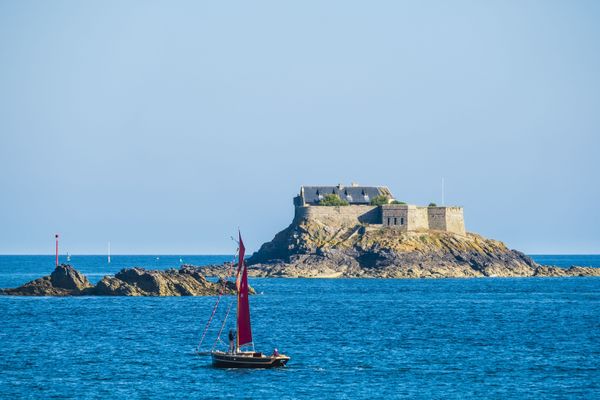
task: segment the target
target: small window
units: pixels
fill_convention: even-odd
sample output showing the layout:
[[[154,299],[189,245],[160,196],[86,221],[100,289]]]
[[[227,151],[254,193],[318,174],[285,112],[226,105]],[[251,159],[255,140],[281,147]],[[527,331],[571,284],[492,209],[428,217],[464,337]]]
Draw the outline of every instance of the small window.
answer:
[[[387,219],[387,225],[390,225],[391,218],[389,216]]]
[[[405,218],[401,217],[400,225],[404,225],[404,219]]]
[[[397,219],[398,218],[394,217],[394,225],[397,225]]]

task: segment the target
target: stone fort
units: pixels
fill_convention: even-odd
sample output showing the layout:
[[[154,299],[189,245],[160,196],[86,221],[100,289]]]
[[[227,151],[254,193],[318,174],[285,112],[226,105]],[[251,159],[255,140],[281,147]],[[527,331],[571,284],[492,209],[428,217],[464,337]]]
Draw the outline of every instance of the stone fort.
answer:
[[[356,185],[346,186],[340,185],[334,186],[301,186],[299,195],[294,198],[295,214],[295,221],[314,219],[333,224],[349,223],[354,224],[358,223],[375,225],[406,232],[411,231],[436,230],[465,235],[463,208],[456,206],[419,206],[397,202],[388,188],[383,186],[377,187]],[[349,204],[344,206],[332,206],[320,205],[324,198],[329,195],[335,195]],[[371,204],[374,198],[380,199],[385,198],[384,204],[378,205]]]

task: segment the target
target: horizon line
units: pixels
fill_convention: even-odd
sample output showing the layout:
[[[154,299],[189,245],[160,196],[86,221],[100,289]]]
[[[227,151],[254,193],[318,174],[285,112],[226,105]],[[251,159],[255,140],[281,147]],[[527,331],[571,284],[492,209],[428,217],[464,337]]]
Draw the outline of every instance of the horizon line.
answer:
[[[110,257],[117,256],[182,256],[231,256],[234,254],[203,254],[181,253],[172,254],[162,253],[111,253]],[[0,253],[0,256],[50,256],[55,257],[55,253]],[[71,257],[76,256],[100,256],[107,257],[107,253],[75,253],[73,254],[69,254]],[[66,257],[68,254],[59,254],[59,257]]]
[[[231,256],[234,254],[201,253],[175,253],[171,254],[167,253],[111,253],[111,257],[116,256],[194,256]],[[534,253],[522,252],[529,256],[567,256],[565,255],[574,256],[600,256],[600,253],[542,253],[536,252]],[[0,253],[0,256],[48,256],[55,257],[55,253]],[[73,253],[68,256],[100,256],[107,257],[106,253]],[[59,254],[59,257],[66,257],[68,254]]]

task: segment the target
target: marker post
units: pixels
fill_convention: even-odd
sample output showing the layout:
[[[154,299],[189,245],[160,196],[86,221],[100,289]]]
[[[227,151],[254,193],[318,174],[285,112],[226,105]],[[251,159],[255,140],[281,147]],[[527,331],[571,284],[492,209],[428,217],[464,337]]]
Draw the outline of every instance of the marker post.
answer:
[[[57,234],[55,234],[55,240],[56,244],[55,249],[56,247],[55,260],[55,266],[58,267],[58,258],[59,240],[59,235]]]

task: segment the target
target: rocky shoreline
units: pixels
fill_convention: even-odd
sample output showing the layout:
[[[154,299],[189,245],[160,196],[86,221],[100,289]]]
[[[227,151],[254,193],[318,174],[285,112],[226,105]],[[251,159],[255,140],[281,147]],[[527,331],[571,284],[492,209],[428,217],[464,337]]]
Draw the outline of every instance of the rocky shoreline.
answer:
[[[289,227],[278,233],[272,241],[266,243],[247,260],[249,277],[309,278],[466,278],[489,277],[600,277],[600,268],[574,266],[567,268],[540,265],[519,251],[508,249],[504,243],[471,233],[465,235],[441,231],[403,232],[364,225],[339,225],[323,224],[316,221],[294,221]],[[139,268],[128,268],[102,278],[96,285],[92,285],[85,276],[69,265],[59,265],[50,275],[37,279],[17,288],[0,289],[0,295],[35,296],[206,296],[235,293],[235,283],[226,280],[232,269],[231,262],[220,265],[198,266],[184,265],[179,268],[162,271]],[[205,276],[220,277],[218,282],[210,282]]]
[[[7,289],[0,289],[0,295],[31,296],[214,296],[222,292],[228,296],[236,293],[235,282],[221,280],[214,282],[207,280],[199,268],[184,266],[178,270],[172,269],[163,271],[155,270],[146,270],[142,268],[130,268],[121,270],[113,276],[109,275],[103,277],[95,286],[90,283],[86,276],[69,265],[64,264],[56,267],[54,271],[49,275],[27,283],[17,288]],[[253,288],[250,293],[254,293]]]
[[[600,276],[600,268],[578,267],[564,268],[539,265],[526,255],[518,251],[510,249],[502,242],[485,238],[474,233],[460,234],[431,230],[416,232],[402,232],[392,229],[385,229],[365,224],[340,224],[324,223],[314,220],[294,221],[290,226],[276,235],[272,241],[266,243],[248,259],[248,274],[255,277],[354,278],[464,278],[487,277],[543,277]],[[224,276],[227,269],[225,265],[201,267],[206,276]]]
[[[287,263],[258,264],[248,267],[248,275],[252,277],[269,278],[368,278],[391,279],[432,279],[455,278],[482,278],[489,277],[493,278],[512,277],[600,277],[600,268],[573,266],[566,268],[555,266],[545,266],[534,264],[537,266],[518,272],[499,271],[495,274],[488,271],[480,271],[463,268],[430,268],[423,266],[414,267],[390,266],[380,269],[365,270],[360,268],[352,269],[342,264],[332,264],[317,257],[311,261],[309,256],[301,259],[309,262],[305,264]],[[202,271],[205,276],[221,277],[226,276],[229,267],[225,265],[219,265],[197,266],[189,265]]]

